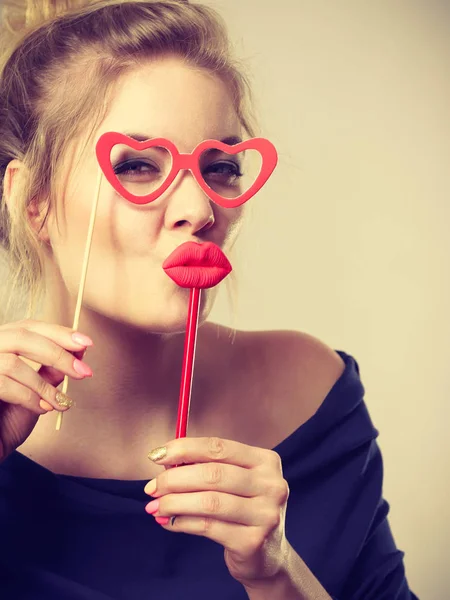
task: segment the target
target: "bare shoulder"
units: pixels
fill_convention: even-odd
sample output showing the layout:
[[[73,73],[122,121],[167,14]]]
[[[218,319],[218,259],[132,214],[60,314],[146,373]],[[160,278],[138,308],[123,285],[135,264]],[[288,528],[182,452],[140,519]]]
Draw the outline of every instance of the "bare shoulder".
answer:
[[[315,414],[333,387],[345,370],[345,363],[338,353],[318,338],[302,332],[287,330],[275,330],[271,331],[236,331],[233,342],[225,343],[230,352],[227,359],[233,373],[232,394],[241,400],[233,410],[241,416],[240,423],[245,423],[245,429],[235,432],[235,438],[264,447],[273,448]],[[229,329],[221,328],[223,333],[222,340],[230,340]],[[232,401],[230,396],[227,400],[231,405]]]
[[[305,417],[312,416],[326,397],[345,369],[345,364],[338,353],[318,338],[304,332],[284,330],[253,332],[248,333],[248,342],[260,356],[261,364],[264,365],[266,386],[285,389],[288,393],[285,399],[289,404],[293,403],[298,406],[299,397],[302,402],[301,410],[305,410]]]
[[[304,332],[285,330],[256,332],[254,342],[258,344],[266,355],[267,364],[277,367],[284,365],[284,375],[290,375],[296,378],[300,374],[312,383],[319,379],[327,386],[336,382],[342,374],[345,368],[345,363],[337,352],[318,338]],[[265,343],[260,344],[263,338]]]
[[[318,338],[302,332],[282,330],[254,332],[250,335],[248,342],[260,355],[261,364],[264,365],[264,376],[265,388],[268,392],[267,401],[273,411],[272,419],[277,421],[279,429],[279,442],[315,414],[345,369],[345,363],[338,353]]]

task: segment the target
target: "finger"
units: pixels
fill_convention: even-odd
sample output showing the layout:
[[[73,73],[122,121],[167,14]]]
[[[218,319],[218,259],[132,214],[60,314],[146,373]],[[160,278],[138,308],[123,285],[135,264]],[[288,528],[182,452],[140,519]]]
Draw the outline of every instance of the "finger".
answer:
[[[248,556],[253,556],[254,548],[257,544],[252,544],[251,540],[258,538],[260,534],[258,528],[201,517],[178,515],[173,523],[171,518],[167,522],[163,521],[159,524],[166,529],[175,532],[182,532],[208,538],[216,542],[231,552],[235,553],[244,560]]]
[[[38,371],[40,376],[47,381],[52,385],[56,387],[63,381],[65,375],[55,368],[50,366],[41,365]],[[70,353],[76,358],[82,360],[85,354],[87,349],[85,349],[78,351],[74,351]]]
[[[256,476],[251,470],[228,464],[210,462],[172,468],[166,467],[166,471],[160,474],[145,486],[144,492],[156,498],[171,493],[202,491],[208,490],[229,493],[244,497],[253,497],[266,494],[270,486],[270,482],[261,477]]]
[[[8,404],[21,406],[37,415],[41,415],[46,413],[51,409],[46,409],[40,406],[41,397],[29,388],[12,379],[0,377],[0,403],[1,407],[4,407]]]
[[[41,398],[47,401],[55,408],[59,410],[67,410],[68,406],[61,405],[57,398],[57,389],[42,378],[33,368],[28,365],[17,355],[8,353],[6,354],[0,354],[0,398],[5,401],[14,404],[19,404],[35,412],[39,409],[39,414],[42,414],[42,408],[39,407],[39,402]]]
[[[79,373],[74,366],[76,360],[70,351],[79,351],[81,347],[74,347],[75,343],[65,340],[66,346],[69,346],[69,350],[55,341],[24,327],[2,330],[0,333],[0,354],[9,353],[21,355],[46,367],[51,367],[76,379],[82,379],[86,376]]]
[[[246,525],[261,525],[266,524],[267,520],[273,518],[275,507],[269,507],[260,497],[254,498],[246,498],[218,492],[195,492],[187,494],[172,494],[162,497],[147,504],[145,508],[148,513],[156,517],[186,515],[209,518]]]
[[[172,440],[165,445],[167,451],[164,457],[153,462],[165,465],[187,463],[210,462],[219,462],[236,465],[245,468],[253,468],[261,466],[273,468],[280,472],[282,468],[280,455],[272,450],[250,446],[236,441],[215,437],[203,437],[193,438],[185,437]]]
[[[81,344],[73,339],[73,335],[81,333],[71,328],[66,327],[62,325],[33,319],[24,319],[19,321],[4,324],[0,326],[0,340],[3,331],[25,328],[51,340],[69,350],[78,351],[94,344],[88,335],[81,334],[91,344],[85,343]]]

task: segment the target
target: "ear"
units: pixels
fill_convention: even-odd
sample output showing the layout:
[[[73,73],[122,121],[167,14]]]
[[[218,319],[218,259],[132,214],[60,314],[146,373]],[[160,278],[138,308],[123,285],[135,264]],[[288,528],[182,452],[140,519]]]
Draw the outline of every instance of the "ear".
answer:
[[[4,177],[3,187],[4,193],[4,197],[6,204],[10,209],[9,204],[10,198],[15,177],[18,171],[24,168],[23,163],[17,159],[13,159],[7,165]]]
[[[20,178],[26,176],[27,167],[19,159],[13,159],[8,163],[5,174],[4,181],[4,198],[10,212],[12,212],[12,192],[14,187]],[[32,227],[42,241],[49,243],[49,237],[46,223],[41,227],[44,218],[44,214],[40,205],[41,204],[37,199],[33,199],[27,208],[27,213],[31,227]]]
[[[36,198],[33,198],[27,208],[27,212],[29,219],[30,224],[41,241],[45,243],[50,245],[50,237],[48,231],[48,219],[44,224],[45,215],[44,210],[41,205],[42,205],[42,201],[40,201]]]

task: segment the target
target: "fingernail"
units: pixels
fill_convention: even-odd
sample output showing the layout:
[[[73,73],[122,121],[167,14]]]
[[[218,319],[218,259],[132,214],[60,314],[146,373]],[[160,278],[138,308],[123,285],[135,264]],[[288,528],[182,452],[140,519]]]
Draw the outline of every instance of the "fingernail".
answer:
[[[148,457],[151,460],[155,462],[156,461],[160,460],[166,456],[167,452],[167,448],[165,446],[163,447],[158,447],[149,452]]]
[[[156,513],[158,511],[159,507],[160,500],[158,499],[152,501],[146,505],[145,509],[147,513],[152,514]]]
[[[144,493],[145,493],[148,495],[152,496],[155,494],[157,485],[156,480],[157,479],[152,479],[154,480],[149,481],[145,487],[144,489]]]
[[[159,524],[163,525],[167,525],[169,523],[170,519],[169,517],[154,517],[156,522]]]
[[[78,359],[74,359],[73,366],[74,370],[81,375],[88,376],[92,376],[92,373],[93,374],[91,369],[87,364],[83,362]]]
[[[59,406],[62,407],[66,407],[70,408],[73,404],[74,403],[72,399],[68,396],[62,392],[58,391],[56,393],[56,400]]]
[[[40,407],[43,409],[47,411],[50,411],[54,410],[54,407],[49,403],[43,399],[41,399],[39,403]]]
[[[93,341],[87,336],[78,332],[76,332],[72,334],[72,340],[81,345],[89,346],[93,346]]]

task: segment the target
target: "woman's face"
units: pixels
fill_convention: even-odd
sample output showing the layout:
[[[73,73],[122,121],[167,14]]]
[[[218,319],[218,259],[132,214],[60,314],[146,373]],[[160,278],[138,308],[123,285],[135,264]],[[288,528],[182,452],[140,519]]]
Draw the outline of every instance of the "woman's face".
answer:
[[[120,196],[103,176],[101,185],[83,300],[83,306],[110,318],[155,332],[171,332],[184,331],[189,290],[178,287],[162,269],[163,260],[181,243],[189,241],[212,241],[227,252],[234,242],[242,219],[243,208],[224,208],[212,202],[188,171],[181,171],[165,194],[148,204],[134,204]],[[203,140],[243,136],[242,128],[224,83],[213,75],[190,68],[174,57],[164,57],[127,75],[117,88],[109,112],[93,137],[93,142],[83,155],[77,170],[70,170],[66,181],[64,201],[57,206],[59,229],[51,211],[47,229],[55,263],[74,303],[77,296],[91,212],[97,186],[99,168],[95,154],[95,143],[103,132],[139,133],[150,138],[163,137],[172,141],[180,153],[189,153]],[[202,293],[200,321],[205,321],[218,288],[211,288]],[[73,166],[77,161],[82,140],[76,140],[71,158]]]

